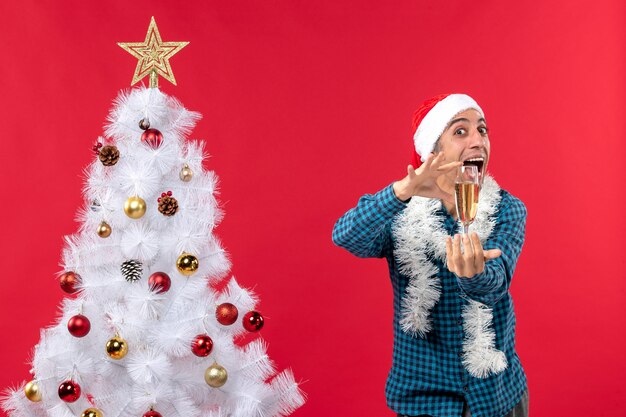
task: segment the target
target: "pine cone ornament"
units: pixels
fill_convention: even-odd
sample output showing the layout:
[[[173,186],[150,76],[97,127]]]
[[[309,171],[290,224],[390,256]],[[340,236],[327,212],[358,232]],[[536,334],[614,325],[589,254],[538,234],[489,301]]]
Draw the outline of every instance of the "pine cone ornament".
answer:
[[[172,216],[177,212],[178,206],[177,200],[172,196],[172,192],[168,191],[167,193],[162,193],[161,197],[158,200],[159,206],[158,204],[158,209],[163,215],[168,216]]]
[[[117,147],[112,145],[108,145],[101,148],[98,155],[99,159],[103,164],[105,166],[111,166],[115,165],[118,161],[120,156],[119,151]]]
[[[129,260],[124,262],[121,266],[121,272],[125,279],[129,282],[135,282],[140,280],[142,275],[143,270],[142,267],[142,263],[136,260]]]

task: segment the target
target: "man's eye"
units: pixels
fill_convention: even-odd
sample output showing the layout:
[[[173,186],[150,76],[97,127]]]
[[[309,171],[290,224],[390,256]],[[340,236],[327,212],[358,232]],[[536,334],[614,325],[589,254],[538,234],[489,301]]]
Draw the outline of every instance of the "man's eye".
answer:
[[[483,134],[481,135],[486,135],[488,132],[488,128],[486,127],[479,127],[478,129],[479,133]]]
[[[455,131],[455,135],[461,135],[466,133],[466,130],[464,128],[460,128]]]

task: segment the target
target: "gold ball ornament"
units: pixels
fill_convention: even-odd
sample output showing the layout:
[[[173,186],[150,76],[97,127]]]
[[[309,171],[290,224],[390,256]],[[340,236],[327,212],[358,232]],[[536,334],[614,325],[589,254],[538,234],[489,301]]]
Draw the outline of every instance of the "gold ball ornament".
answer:
[[[98,227],[97,230],[97,234],[102,238],[106,238],[110,236],[112,231],[112,230],[109,224],[104,221],[102,221]]]
[[[182,253],[178,258],[176,264],[177,268],[181,274],[186,276],[190,276],[198,270],[199,264],[197,257],[191,254],[187,253]]]
[[[25,395],[27,399],[33,402],[38,402],[42,400],[42,396],[39,387],[35,381],[30,381],[25,385],[24,389]]]
[[[103,413],[101,411],[96,408],[87,408],[81,415],[81,417],[103,417]]]
[[[141,198],[137,196],[129,197],[126,201],[124,205],[124,210],[127,216],[133,219],[138,219],[143,217],[146,211],[146,202]]]
[[[112,359],[119,360],[126,356],[128,352],[128,345],[126,341],[122,338],[118,336],[115,336],[106,343],[106,352]]]
[[[184,166],[181,170],[179,174],[180,179],[185,182],[190,182],[193,176],[193,172],[190,167],[186,164],[184,164]]]
[[[205,380],[208,385],[214,388],[218,388],[222,386],[226,383],[228,377],[226,369],[220,365],[215,363],[205,370]]]

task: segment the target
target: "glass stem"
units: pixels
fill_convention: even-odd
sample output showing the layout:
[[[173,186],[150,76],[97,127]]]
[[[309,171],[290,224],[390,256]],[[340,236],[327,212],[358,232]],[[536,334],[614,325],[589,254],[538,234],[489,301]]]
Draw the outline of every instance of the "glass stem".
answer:
[[[467,224],[463,224],[463,233],[466,235],[468,235],[469,231],[469,226],[471,225]]]

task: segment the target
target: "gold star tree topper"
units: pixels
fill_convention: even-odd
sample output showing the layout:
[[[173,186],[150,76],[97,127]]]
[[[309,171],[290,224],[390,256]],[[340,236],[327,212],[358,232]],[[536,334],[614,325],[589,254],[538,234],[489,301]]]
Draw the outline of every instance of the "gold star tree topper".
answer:
[[[190,42],[163,42],[159,33],[154,17],[152,17],[144,42],[119,42],[118,45],[125,50],[138,59],[138,61],[131,84],[133,85],[148,75],[150,75],[150,88],[158,88],[158,77],[159,75],[176,85],[176,81],[168,60]]]

